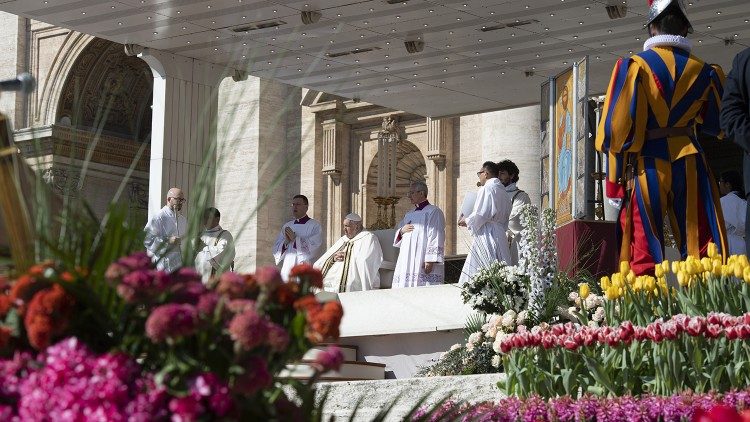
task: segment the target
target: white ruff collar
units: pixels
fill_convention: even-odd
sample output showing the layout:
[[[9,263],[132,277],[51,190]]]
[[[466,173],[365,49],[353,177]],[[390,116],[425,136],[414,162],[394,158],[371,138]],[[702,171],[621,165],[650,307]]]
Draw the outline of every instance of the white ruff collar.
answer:
[[[643,49],[644,51],[654,48],[652,47],[667,46],[676,47],[690,52],[692,48],[692,42],[688,38],[677,35],[657,35],[648,39],[644,42]]]

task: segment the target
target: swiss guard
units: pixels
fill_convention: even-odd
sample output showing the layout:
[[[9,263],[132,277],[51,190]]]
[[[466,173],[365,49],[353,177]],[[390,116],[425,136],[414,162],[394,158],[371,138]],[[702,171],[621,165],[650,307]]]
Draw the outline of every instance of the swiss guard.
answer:
[[[645,26],[650,37],[644,44],[643,51],[617,62],[610,81],[596,137],[596,149],[608,155],[606,192],[611,201],[620,207],[618,234],[620,242],[620,261],[627,261],[637,275],[654,273],[654,265],[664,260],[664,223],[667,218],[682,256],[705,256],[710,242],[716,243],[720,254],[728,251],[724,224],[716,184],[697,139],[697,131],[721,138],[719,114],[723,88],[724,74],[719,66],[707,64],[691,53],[692,44],[686,35],[693,32],[683,0],[650,0],[648,20]]]

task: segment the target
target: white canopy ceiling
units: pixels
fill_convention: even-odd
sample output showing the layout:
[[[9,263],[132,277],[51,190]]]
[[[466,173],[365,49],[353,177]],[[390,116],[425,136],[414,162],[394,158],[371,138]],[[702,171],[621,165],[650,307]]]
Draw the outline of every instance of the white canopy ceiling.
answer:
[[[647,0],[630,0],[625,18],[611,20],[605,7],[629,3],[621,0],[283,0],[0,0],[1,10],[126,44],[130,43],[245,70],[253,75],[427,116],[461,115],[540,102],[540,84],[587,54],[590,58],[590,92],[603,93],[615,60],[641,48],[645,38],[644,21]],[[707,61],[721,64],[728,73],[733,55],[750,44],[750,0],[692,0],[687,8],[694,28],[695,53]],[[424,41],[423,51],[410,55],[405,46],[406,41]],[[318,22],[303,25],[302,11],[319,11]],[[308,13],[309,20],[315,20],[317,13]]]

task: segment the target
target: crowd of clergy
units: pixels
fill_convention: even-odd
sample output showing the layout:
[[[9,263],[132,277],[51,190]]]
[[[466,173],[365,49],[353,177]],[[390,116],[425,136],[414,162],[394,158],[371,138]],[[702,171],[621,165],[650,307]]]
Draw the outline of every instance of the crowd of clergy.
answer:
[[[307,215],[309,199],[301,194],[293,197],[291,203],[292,219],[282,226],[273,247],[273,256],[285,281],[294,265],[308,263],[321,270],[324,276],[324,290],[334,293],[377,289],[381,287],[380,270],[383,260],[383,250],[378,235],[364,228],[362,217],[354,212],[346,215],[343,222],[343,234],[321,255],[323,231],[320,223]],[[517,187],[519,169],[511,160],[499,162],[486,161],[478,172],[477,193],[471,195],[472,205],[463,210],[457,224],[471,233],[472,243],[458,283],[465,283],[480,269],[494,261],[501,261],[511,265],[517,262],[517,249],[521,228],[519,221],[521,206],[530,203],[529,195]],[[428,186],[422,180],[411,183],[407,196],[414,208],[407,213],[395,228],[390,246],[399,250],[390,288],[401,288],[442,284],[445,280],[444,248],[446,223],[443,211],[428,201]],[[168,191],[165,206],[150,219],[146,227],[145,247],[160,270],[173,271],[181,266],[183,239],[187,230],[187,222],[182,212],[185,199],[181,189],[173,188]],[[203,231],[195,245],[195,266],[207,283],[214,275],[233,270],[235,254],[232,234],[220,226],[220,212],[215,208],[207,208],[202,215]]]

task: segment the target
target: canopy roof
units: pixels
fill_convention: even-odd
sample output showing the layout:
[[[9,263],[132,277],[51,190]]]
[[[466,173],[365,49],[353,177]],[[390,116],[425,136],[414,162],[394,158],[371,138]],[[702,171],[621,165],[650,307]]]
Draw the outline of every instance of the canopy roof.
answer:
[[[641,48],[646,35],[643,25],[647,11],[646,0],[531,0],[216,0],[0,0],[1,10],[124,44],[136,44],[247,71],[253,75],[426,116],[459,115],[539,103],[541,84],[587,54],[590,58],[590,92],[604,92],[615,60]],[[694,53],[708,61],[721,64],[728,73],[733,55],[750,44],[750,2],[746,0],[694,0],[687,5],[693,28]],[[611,20],[606,7],[627,6],[626,17]],[[422,52],[408,53],[405,42],[417,49],[424,42]]]

